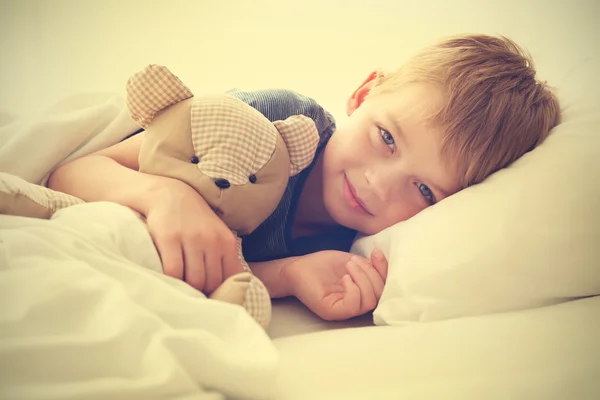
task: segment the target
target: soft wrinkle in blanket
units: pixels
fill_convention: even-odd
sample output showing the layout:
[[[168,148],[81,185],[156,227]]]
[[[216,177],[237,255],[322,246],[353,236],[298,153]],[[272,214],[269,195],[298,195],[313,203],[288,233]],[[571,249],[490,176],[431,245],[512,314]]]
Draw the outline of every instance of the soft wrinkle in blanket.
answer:
[[[148,399],[159,398],[182,399],[268,398],[279,367],[279,355],[266,333],[241,307],[211,300],[182,282],[162,275],[159,258],[142,218],[130,209],[112,203],[101,202],[76,205],[59,211],[49,220],[0,215],[0,399]],[[33,183],[44,183],[50,171],[65,160],[76,158],[117,142],[136,127],[125,116],[121,97],[83,97],[87,105],[76,99],[66,101],[53,111],[29,122],[13,122],[0,128],[0,171],[15,174]]]
[[[0,128],[0,171],[21,177],[30,183],[45,184],[49,174],[60,164],[78,158],[116,143],[140,127],[130,119],[124,104],[123,97],[113,94],[90,93],[71,96],[56,104],[44,113],[22,120],[9,121]]]
[[[266,398],[278,365],[278,355],[266,333],[241,307],[211,300],[183,283],[153,271],[161,267],[142,220],[131,210],[112,203],[88,203],[60,210],[50,221],[1,215],[0,220],[0,338],[0,397],[9,399],[176,398],[203,398],[204,390],[248,398]]]

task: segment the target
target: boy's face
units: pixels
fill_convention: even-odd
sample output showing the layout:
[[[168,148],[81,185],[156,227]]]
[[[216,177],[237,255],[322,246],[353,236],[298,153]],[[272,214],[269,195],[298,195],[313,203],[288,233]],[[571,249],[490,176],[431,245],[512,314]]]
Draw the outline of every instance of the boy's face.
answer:
[[[398,222],[408,219],[427,207],[457,191],[458,183],[454,166],[441,158],[442,131],[426,123],[427,116],[443,103],[442,92],[429,85],[417,83],[386,93],[379,94],[365,98],[372,86],[376,74],[372,74],[349,99],[347,107],[349,118],[346,124],[338,128],[326,146],[323,157],[323,193],[325,205],[329,213],[337,223],[367,234],[374,234]]]

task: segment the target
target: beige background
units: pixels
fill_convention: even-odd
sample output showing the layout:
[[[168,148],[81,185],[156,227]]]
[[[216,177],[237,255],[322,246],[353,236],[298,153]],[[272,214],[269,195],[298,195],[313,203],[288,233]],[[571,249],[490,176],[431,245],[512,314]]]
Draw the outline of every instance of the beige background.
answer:
[[[162,63],[168,66],[196,91],[222,91],[234,86],[245,89],[279,87],[295,89],[320,101],[338,117],[343,114],[345,98],[373,68],[395,66],[413,52],[445,35],[466,32],[498,33],[508,35],[529,49],[536,60],[541,76],[557,86],[575,66],[600,47],[600,0],[457,0],[453,1],[361,0],[244,1],[240,0],[119,0],[0,0],[0,106],[22,114],[37,111],[70,93],[85,91],[121,91],[128,75],[149,63]]]

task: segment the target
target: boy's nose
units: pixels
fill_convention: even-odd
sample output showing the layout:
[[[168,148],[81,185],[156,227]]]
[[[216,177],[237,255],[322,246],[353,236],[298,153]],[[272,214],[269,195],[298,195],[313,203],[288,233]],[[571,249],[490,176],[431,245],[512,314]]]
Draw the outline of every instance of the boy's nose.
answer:
[[[381,201],[385,202],[393,200],[398,196],[404,186],[404,184],[408,177],[401,169],[396,168],[392,168],[388,166],[381,165],[379,166],[374,166],[365,172],[365,177],[371,190]]]

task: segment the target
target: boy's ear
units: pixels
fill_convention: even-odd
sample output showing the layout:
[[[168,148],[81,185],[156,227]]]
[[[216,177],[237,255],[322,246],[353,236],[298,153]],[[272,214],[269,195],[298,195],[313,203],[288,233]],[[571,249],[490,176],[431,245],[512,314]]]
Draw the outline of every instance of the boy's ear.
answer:
[[[354,91],[350,97],[347,102],[347,116],[351,115],[363,102],[365,98],[369,93],[375,82],[375,78],[377,77],[377,72],[373,70],[369,75],[365,81]]]

